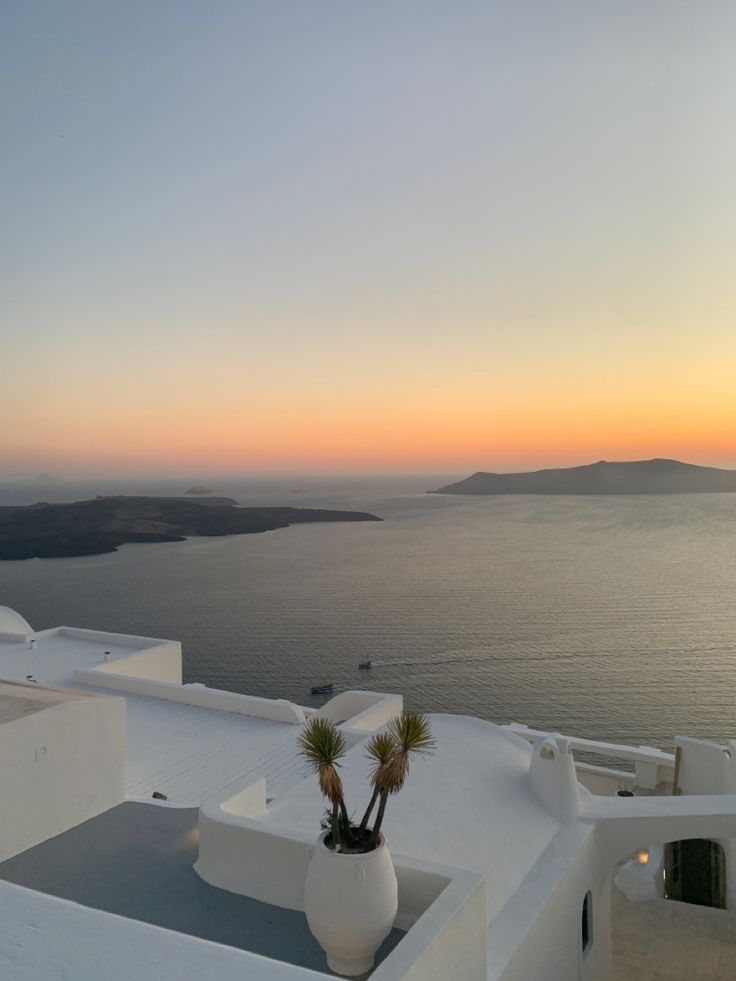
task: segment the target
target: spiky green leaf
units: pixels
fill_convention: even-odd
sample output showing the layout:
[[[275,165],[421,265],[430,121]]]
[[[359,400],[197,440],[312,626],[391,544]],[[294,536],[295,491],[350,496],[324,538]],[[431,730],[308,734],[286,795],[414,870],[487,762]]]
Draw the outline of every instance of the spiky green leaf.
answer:
[[[432,753],[436,744],[432,734],[430,721],[427,716],[421,713],[409,711],[405,711],[400,715],[394,718],[388,723],[388,731],[393,738],[402,753],[428,755]]]
[[[387,769],[397,750],[397,745],[390,733],[385,731],[374,734],[366,748],[367,755],[371,761],[370,776],[372,785],[380,790],[384,787]]]
[[[317,774],[322,794],[333,803],[341,803],[343,799],[343,788],[341,779],[337,771],[340,761],[346,750],[344,734],[329,720],[313,717],[305,727],[298,737],[299,752],[307,761],[312,770]]]
[[[410,757],[414,754],[421,755],[430,755],[435,747],[435,741],[432,735],[430,722],[426,716],[416,712],[404,711],[401,715],[394,718],[388,723],[388,732],[395,746],[395,751],[388,762],[382,767],[379,777],[381,787],[391,794],[397,793],[403,787],[409,772]]]
[[[305,758],[312,768],[316,770],[325,765],[339,766],[339,760],[344,756],[346,749],[345,739],[343,733],[339,731],[331,720],[313,717],[304,728],[298,737],[299,753]]]

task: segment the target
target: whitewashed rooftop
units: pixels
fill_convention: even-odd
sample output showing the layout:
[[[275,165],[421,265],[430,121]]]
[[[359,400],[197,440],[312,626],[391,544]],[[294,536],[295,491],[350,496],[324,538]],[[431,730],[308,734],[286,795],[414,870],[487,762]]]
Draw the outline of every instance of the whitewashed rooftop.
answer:
[[[303,780],[304,765],[297,755],[295,741],[299,726],[225,711],[192,706],[136,694],[125,694],[76,682],[74,670],[88,670],[105,663],[105,651],[111,663],[171,642],[159,639],[89,632],[63,627],[31,634],[36,639],[32,649],[28,640],[0,636],[0,679],[26,681],[29,677],[38,684],[124,697],[127,704],[127,792],[130,797],[150,797],[155,790],[165,794],[173,802],[194,806],[233,783],[247,782],[260,774],[267,777],[270,797]]]
[[[0,977],[5,981],[149,981],[200,981],[204,978],[215,978],[219,981],[315,981],[326,976],[306,969],[125,917],[104,912],[0,880]]]
[[[432,716],[436,750],[430,758],[411,760],[411,776],[400,796],[391,798],[384,826],[399,876],[399,928],[407,931],[376,969],[375,980],[467,978],[471,981],[603,981],[612,965],[606,921],[612,871],[645,848],[696,837],[723,843],[730,890],[735,870],[736,747],[677,737],[678,758],[644,746],[632,749],[456,716]],[[50,863],[36,849],[61,846],[137,809],[187,821],[185,833],[167,838],[160,851],[158,880],[149,853],[121,861],[126,874],[110,872],[113,897],[135,863],[145,877],[137,911],[151,892],[151,881],[177,880],[171,854],[197,882],[187,895],[197,907],[195,921],[213,909],[208,887],[280,909],[303,912],[305,872],[324,808],[317,781],[305,772],[295,744],[309,711],[284,700],[270,700],[182,684],[180,643],[60,627],[35,633],[21,616],[0,607],[0,719],[22,765],[9,769],[19,788],[5,800],[30,802],[23,811],[6,807],[6,861],[46,872]],[[180,925],[162,931],[160,917],[141,924],[119,917],[117,904],[93,910],[0,881],[0,980],[5,981],[86,981],[159,978],[239,977],[269,981],[323,976],[304,969],[307,961],[283,963],[211,942],[221,936]],[[370,794],[364,740],[401,710],[401,696],[369,692],[340,692],[318,712],[344,726],[350,748],[341,768],[350,813],[359,818]],[[583,764],[593,792],[578,781],[573,746],[634,762],[631,774]],[[617,797],[621,782],[651,794],[666,785],[680,794]],[[81,878],[93,891],[68,897],[93,905],[100,876],[82,872]],[[123,840],[119,833],[100,833],[106,862]],[[64,862],[49,891],[69,883],[67,857]],[[26,767],[28,745],[39,745],[38,770]],[[141,846],[140,823],[136,815],[128,840]],[[89,840],[70,849],[73,856],[89,854]],[[156,790],[170,801],[160,805],[149,799]],[[173,885],[160,908],[170,910]],[[70,718],[67,728],[46,724]],[[44,713],[40,702],[58,700]],[[49,796],[57,810],[41,806]]]
[[[524,741],[492,723],[468,717],[433,715],[430,720],[437,745],[433,756],[412,760],[410,776],[400,794],[390,799],[384,827],[394,853],[485,873],[487,888],[487,914],[490,921],[513,894],[561,826],[533,793],[527,778],[532,750]],[[312,777],[279,798],[268,809],[263,821],[308,832],[318,825],[324,806],[317,783]],[[342,770],[349,809],[359,815],[367,803],[368,761],[360,744],[347,754]]]
[[[261,775],[267,776],[269,796],[275,796],[304,779],[304,763],[297,755],[296,738],[300,727],[279,722],[169,702],[137,695],[127,695],[127,792],[130,797],[150,797],[154,791],[162,792],[175,802],[194,806],[231,784],[244,785]]]
[[[109,652],[109,660],[115,661],[152,648],[167,642],[156,638],[145,638],[114,634],[102,634],[63,627],[32,633],[34,641],[33,647],[25,638],[13,638],[0,632],[0,676],[24,680],[29,676],[43,685],[70,687],[74,685],[74,670],[94,668],[104,661],[105,652]]]

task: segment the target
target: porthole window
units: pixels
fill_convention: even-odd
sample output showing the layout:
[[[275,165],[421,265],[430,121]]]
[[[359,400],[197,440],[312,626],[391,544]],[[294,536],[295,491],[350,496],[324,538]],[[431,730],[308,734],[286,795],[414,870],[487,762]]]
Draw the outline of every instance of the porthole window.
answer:
[[[581,949],[584,954],[590,949],[593,939],[592,900],[592,895],[589,890],[585,896],[583,901],[581,915]]]

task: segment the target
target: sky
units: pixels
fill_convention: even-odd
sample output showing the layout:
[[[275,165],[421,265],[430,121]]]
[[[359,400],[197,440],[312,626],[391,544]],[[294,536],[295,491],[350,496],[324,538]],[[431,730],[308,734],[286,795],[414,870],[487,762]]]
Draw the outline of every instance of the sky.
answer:
[[[0,0],[0,474],[176,471],[503,470],[658,456],[736,467],[736,128],[734,124],[736,7],[732,2],[665,0],[441,0],[144,0]]]

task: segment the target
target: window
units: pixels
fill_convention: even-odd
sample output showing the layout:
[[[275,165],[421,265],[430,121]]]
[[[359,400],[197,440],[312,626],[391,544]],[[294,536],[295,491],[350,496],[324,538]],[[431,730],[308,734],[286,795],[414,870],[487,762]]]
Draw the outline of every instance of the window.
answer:
[[[592,943],[593,937],[592,906],[592,895],[589,890],[585,896],[582,906],[581,919],[581,948],[583,953],[587,952]]]

